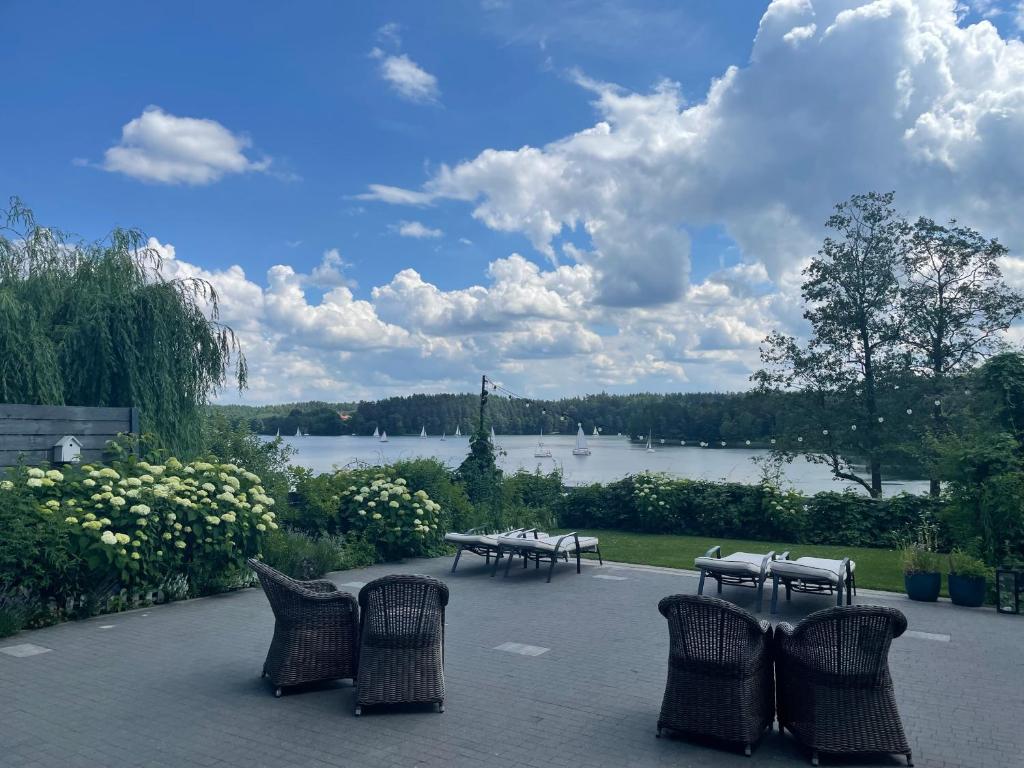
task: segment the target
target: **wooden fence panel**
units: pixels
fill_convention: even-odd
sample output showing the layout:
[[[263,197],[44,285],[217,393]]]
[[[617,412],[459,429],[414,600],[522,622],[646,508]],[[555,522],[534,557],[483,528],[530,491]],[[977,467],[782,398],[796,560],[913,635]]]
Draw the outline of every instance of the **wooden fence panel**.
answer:
[[[74,435],[82,444],[81,461],[86,462],[101,460],[107,442],[121,433],[138,433],[138,408],[95,408],[76,406],[43,406],[0,404],[0,468],[16,465],[21,460],[28,464],[39,464],[50,462],[52,445],[65,435]]]

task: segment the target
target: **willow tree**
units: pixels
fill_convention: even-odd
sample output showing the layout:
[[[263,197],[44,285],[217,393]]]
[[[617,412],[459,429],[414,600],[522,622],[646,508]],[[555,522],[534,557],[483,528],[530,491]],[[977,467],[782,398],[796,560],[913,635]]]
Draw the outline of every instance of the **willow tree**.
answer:
[[[162,273],[163,260],[138,230],[116,229],[101,242],[74,241],[59,230],[38,226],[30,210],[13,197],[8,208],[0,213],[0,402],[51,405],[140,407],[143,431],[150,432],[167,448],[184,455],[199,449],[201,410],[232,373],[240,389],[246,382],[246,362],[232,329],[219,322],[219,300],[213,285],[198,278],[169,279]]]

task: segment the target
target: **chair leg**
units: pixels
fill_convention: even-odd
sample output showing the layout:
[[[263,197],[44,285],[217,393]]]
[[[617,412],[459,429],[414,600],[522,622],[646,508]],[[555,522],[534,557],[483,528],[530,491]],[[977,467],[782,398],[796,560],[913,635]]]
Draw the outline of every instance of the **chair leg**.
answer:
[[[453,573],[455,572],[458,563],[464,550],[460,547],[456,554],[454,562],[450,572]]]
[[[578,548],[575,555],[576,562],[576,566],[577,574],[581,574],[581,555]]]
[[[720,594],[722,593],[722,580],[720,577],[716,576],[717,586],[717,593]]]
[[[505,573],[505,577],[507,577],[509,573],[514,557],[514,553],[510,552],[508,556],[508,560],[506,566]]]
[[[500,563],[500,560],[502,556],[502,552],[500,547],[494,559],[494,563],[491,574],[491,578],[495,576]],[[509,555],[509,560],[511,560],[511,555]]]
[[[703,569],[701,569],[698,591],[698,595],[702,595],[703,593],[704,586],[707,572]]]
[[[763,608],[763,594],[764,580],[762,579],[758,581],[757,590],[757,611],[758,613],[762,612]]]
[[[843,606],[843,597],[844,589],[841,581],[837,590],[837,597],[836,606]]]
[[[773,576],[773,583],[771,605],[770,609],[772,615],[777,613],[778,594],[779,586],[779,580],[777,576]]]
[[[750,744],[745,744],[744,747],[744,754],[746,757],[750,757],[752,753],[752,749]]]
[[[550,583],[556,561],[557,561],[557,556],[553,554],[551,557],[549,572],[547,578],[547,583]]]
[[[906,755],[907,764],[909,768],[913,768],[912,752],[907,752]]]
[[[599,563],[602,567],[603,565],[603,559],[600,550],[599,546],[596,546],[596,551],[599,557]]]

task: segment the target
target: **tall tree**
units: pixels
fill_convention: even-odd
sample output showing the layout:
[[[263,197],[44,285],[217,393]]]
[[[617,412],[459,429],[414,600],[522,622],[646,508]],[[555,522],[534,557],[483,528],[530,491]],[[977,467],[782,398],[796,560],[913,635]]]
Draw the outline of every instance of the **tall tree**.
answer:
[[[986,238],[974,229],[960,226],[952,219],[947,226],[923,217],[914,224],[902,261],[901,314],[904,319],[901,338],[907,349],[909,361],[914,371],[929,378],[936,398],[933,412],[936,433],[943,430],[941,399],[948,377],[972,367],[978,360],[1004,347],[1001,334],[1024,312],[1024,295],[1009,288],[1002,279],[999,262],[1008,250],[996,240]],[[933,470],[931,480],[931,493],[939,495],[939,481]]]
[[[790,429],[803,433],[787,440],[781,448],[806,455],[809,460],[828,465],[836,477],[860,483],[874,498],[881,495],[884,419],[884,407],[880,401],[881,385],[899,367],[896,347],[901,331],[897,310],[899,291],[897,269],[906,247],[907,226],[893,208],[894,193],[855,195],[837,206],[825,225],[833,232],[805,270],[802,292],[811,333],[807,344],[801,348],[794,337],[773,332],[762,346],[762,360],[771,367],[753,374],[762,387],[800,390],[804,395],[799,412],[791,414]],[[869,477],[862,477],[846,459],[852,454],[865,456]]]
[[[239,387],[245,386],[246,366],[232,329],[218,322],[218,297],[211,284],[199,279],[165,279],[161,259],[139,231],[115,229],[102,243],[74,242],[57,230],[37,225],[30,211],[13,198],[7,211],[0,211],[0,402],[140,407],[144,430],[154,433],[167,448],[186,454],[198,449],[201,438],[201,409],[233,369]]]

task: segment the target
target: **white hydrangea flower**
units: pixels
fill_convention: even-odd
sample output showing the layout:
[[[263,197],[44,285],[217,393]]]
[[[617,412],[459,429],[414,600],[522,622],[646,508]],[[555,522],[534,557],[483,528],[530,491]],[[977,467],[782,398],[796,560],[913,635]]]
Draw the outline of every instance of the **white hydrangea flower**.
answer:
[[[117,540],[113,532],[107,530],[102,533],[100,538],[103,543],[109,545],[114,545],[117,541]]]

